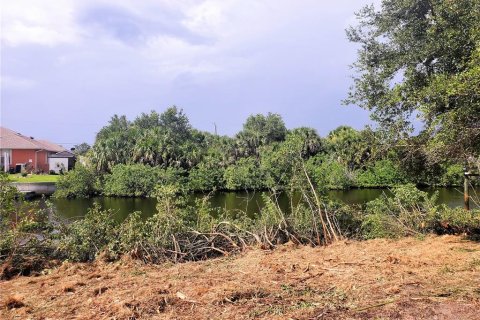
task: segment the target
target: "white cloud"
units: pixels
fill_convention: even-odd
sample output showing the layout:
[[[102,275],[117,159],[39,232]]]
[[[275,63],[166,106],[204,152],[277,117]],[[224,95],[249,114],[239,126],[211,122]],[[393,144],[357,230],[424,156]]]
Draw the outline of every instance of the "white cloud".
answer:
[[[344,96],[334,97],[335,92],[343,90],[346,66],[354,60],[354,46],[347,43],[343,29],[354,11],[371,0],[337,0],[333,2],[313,0],[40,0],[1,0],[2,4],[2,71],[4,76],[1,85],[5,113],[21,128],[23,117],[13,110],[25,107],[32,115],[55,108],[62,111],[56,117],[87,119],[93,114],[99,119],[107,119],[112,113],[126,113],[132,116],[146,108],[177,104],[189,109],[194,120],[204,121],[209,129],[213,117],[222,118],[224,128],[239,126],[245,114],[262,111],[286,112],[295,109],[293,113],[313,121],[322,120],[315,112],[320,104],[335,105]],[[78,128],[79,143],[83,140],[82,134],[92,134]]]
[[[75,13],[74,1],[68,0],[44,0],[40,1],[30,0],[16,0],[2,2],[2,10],[1,14],[2,22],[2,29],[1,38],[3,43],[8,46],[17,46],[25,44],[35,44],[51,46],[63,43],[72,43],[79,39],[79,31],[74,22],[74,11]]]

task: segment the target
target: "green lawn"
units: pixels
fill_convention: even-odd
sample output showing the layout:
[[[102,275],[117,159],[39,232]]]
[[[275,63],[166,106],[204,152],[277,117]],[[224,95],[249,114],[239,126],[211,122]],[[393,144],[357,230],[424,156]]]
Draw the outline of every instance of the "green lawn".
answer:
[[[7,177],[13,182],[17,182],[34,183],[51,182],[55,182],[59,179],[59,175],[36,175],[34,174],[23,177],[19,174],[11,174]]]

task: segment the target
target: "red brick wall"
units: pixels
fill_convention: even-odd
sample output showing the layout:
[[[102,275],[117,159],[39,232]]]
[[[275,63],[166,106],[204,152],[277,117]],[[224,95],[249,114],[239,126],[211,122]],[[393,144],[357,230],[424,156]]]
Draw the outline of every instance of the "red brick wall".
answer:
[[[36,165],[37,171],[42,171],[48,173],[49,170],[48,165],[47,152],[43,151],[35,152],[35,150],[27,150],[13,149],[12,154],[11,167],[15,167],[16,163],[29,163],[29,160],[32,160],[31,165],[33,170],[35,171],[35,161],[37,161]]]

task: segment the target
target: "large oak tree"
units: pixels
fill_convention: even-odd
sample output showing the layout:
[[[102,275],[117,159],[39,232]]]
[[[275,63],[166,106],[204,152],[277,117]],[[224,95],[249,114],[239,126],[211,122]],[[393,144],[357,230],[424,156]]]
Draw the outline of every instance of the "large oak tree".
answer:
[[[478,156],[480,152],[480,0],[383,0],[379,11],[373,5],[363,8],[357,15],[359,23],[346,31],[350,41],[360,44],[357,61],[353,65],[355,70],[354,83],[345,102],[358,105],[372,112],[372,118],[380,123],[383,128],[391,131],[398,138],[400,133],[408,133],[414,116],[418,116],[423,122],[422,136],[431,159],[451,157],[460,159],[472,156]]]

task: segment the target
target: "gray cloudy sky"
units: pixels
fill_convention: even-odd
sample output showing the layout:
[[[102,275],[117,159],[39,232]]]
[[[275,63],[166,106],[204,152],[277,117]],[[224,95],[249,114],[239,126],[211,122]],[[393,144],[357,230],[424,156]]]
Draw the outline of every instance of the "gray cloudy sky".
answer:
[[[1,0],[1,125],[37,138],[45,138],[68,147],[84,141],[92,144],[96,132],[115,114],[125,114],[130,120],[142,112],[153,110],[160,112],[173,104],[183,108],[194,127],[213,132],[213,122],[217,124],[219,133],[231,135],[239,131],[248,114],[274,112],[282,115],[288,127],[312,126],[323,136],[342,123],[359,128],[369,122],[368,113],[354,106],[340,106],[351,83],[349,66],[355,59],[357,47],[346,40],[345,28],[355,23],[354,12],[375,0],[343,0],[331,1],[309,0],[119,0],[112,1],[83,0]]]

